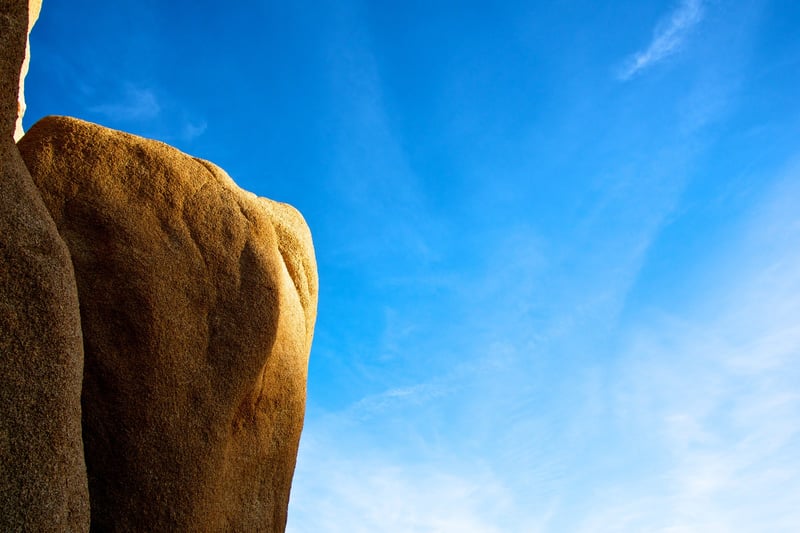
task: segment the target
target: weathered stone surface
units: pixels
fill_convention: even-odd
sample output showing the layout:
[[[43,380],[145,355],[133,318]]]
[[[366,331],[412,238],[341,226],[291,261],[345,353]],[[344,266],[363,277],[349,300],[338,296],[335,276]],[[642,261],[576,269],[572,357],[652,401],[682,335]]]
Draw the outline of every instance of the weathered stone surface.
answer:
[[[85,353],[83,431],[92,507],[92,527],[101,530],[172,531],[282,531],[285,526],[288,498],[304,413],[307,364],[316,311],[317,287],[316,267],[309,232],[301,216],[291,207],[241,191],[222,170],[168,146],[70,118],[48,117],[34,125],[18,146],[73,257],[81,306]]]
[[[69,254],[21,158],[13,139],[18,112],[18,88],[25,52],[30,19],[27,1],[3,0],[0,4],[0,531],[87,531],[89,526],[89,500],[81,437],[81,412],[80,408],[83,356],[76,283]]]
[[[26,52],[22,66],[20,70],[18,96],[17,116],[14,137],[15,141],[19,140],[24,133],[22,121],[26,108],[26,104],[24,90],[24,82],[29,68],[30,56],[30,49],[29,34],[35,23],[38,19],[41,9],[41,0],[28,0],[28,22],[26,42]]]
[[[0,48],[0,74],[0,129],[0,134],[4,140],[13,135],[18,113],[18,104],[20,80],[20,76],[26,56],[29,12],[27,0],[4,0],[0,5]]]

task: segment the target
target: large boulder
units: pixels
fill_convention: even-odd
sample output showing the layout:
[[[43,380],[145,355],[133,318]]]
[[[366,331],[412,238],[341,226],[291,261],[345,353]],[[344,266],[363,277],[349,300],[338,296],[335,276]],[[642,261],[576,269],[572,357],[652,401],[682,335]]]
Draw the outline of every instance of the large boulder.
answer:
[[[132,531],[284,531],[290,487],[304,414],[307,364],[316,313],[317,274],[310,234],[300,214],[292,208],[242,191],[221,169],[166,145],[71,118],[49,116],[35,124],[19,143],[20,151],[73,258],[81,306],[84,343],[83,433],[92,509],[92,529]]]
[[[20,114],[20,89],[28,33],[39,7],[33,1],[30,9],[26,0],[4,0],[0,5],[0,531],[87,531],[89,526],[89,498],[81,437],[81,413],[80,406],[83,358],[77,289],[69,253],[20,156],[13,137]]]

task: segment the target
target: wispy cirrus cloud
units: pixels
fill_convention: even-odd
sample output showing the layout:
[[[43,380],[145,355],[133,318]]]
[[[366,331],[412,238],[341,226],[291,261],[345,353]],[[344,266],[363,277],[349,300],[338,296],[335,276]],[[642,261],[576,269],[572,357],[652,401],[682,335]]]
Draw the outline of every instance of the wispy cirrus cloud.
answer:
[[[720,259],[723,266],[711,284],[696,311],[648,318],[628,335],[629,346],[608,392],[616,397],[612,411],[619,427],[637,437],[640,451],[624,463],[631,479],[618,483],[602,497],[592,500],[580,531],[656,531],[671,532],[718,531],[796,531],[800,524],[796,495],[800,489],[800,462],[796,451],[800,437],[800,395],[795,387],[800,375],[800,306],[797,302],[800,291],[800,254],[796,253],[800,232],[795,206],[800,195],[797,179],[800,166],[794,165],[753,213],[733,250]]]
[[[388,532],[430,532],[497,533],[508,531],[509,520],[506,515],[512,508],[511,496],[507,488],[488,470],[478,466],[450,469],[440,464],[411,464],[379,458],[342,454],[342,449],[331,449],[330,443],[314,442],[314,435],[304,434],[304,460],[298,463],[298,475],[304,482],[294,484],[287,532],[323,531],[329,533],[345,532],[352,533],[383,531]],[[304,472],[312,464],[314,472]]]
[[[90,94],[103,94],[102,103],[85,107],[88,113],[95,115],[94,119],[106,125],[148,137],[156,138],[168,143],[190,143],[205,133],[208,128],[207,121],[186,107],[167,92],[158,87],[128,81],[122,83],[109,85],[99,82],[87,85]],[[107,87],[103,92],[99,87]]]
[[[344,416],[354,420],[367,420],[372,417],[379,416],[389,410],[406,408],[410,406],[417,406],[447,394],[447,386],[436,383],[423,383],[404,387],[393,388],[383,392],[365,397],[350,406]]]
[[[682,0],[676,9],[668,16],[658,23],[653,33],[653,37],[647,47],[631,55],[625,62],[618,75],[621,81],[629,80],[639,73],[678,51],[683,45],[690,31],[704,18],[704,5],[702,0]]]
[[[111,101],[93,106],[88,111],[99,114],[108,119],[122,121],[142,121],[154,119],[158,117],[162,109],[155,92],[151,89],[126,84],[118,98]]]
[[[185,122],[181,130],[180,137],[184,140],[188,142],[193,140],[202,135],[207,130],[208,126],[206,121],[202,120],[197,122]]]
[[[743,220],[713,266],[695,274],[708,281],[694,297],[674,310],[646,310],[632,323],[622,323],[619,344],[600,364],[589,361],[583,370],[552,366],[558,354],[577,357],[563,334],[541,344],[511,332],[525,330],[522,310],[504,295],[508,310],[495,318],[514,327],[469,335],[475,352],[460,353],[465,363],[437,381],[395,388],[362,398],[343,410],[309,420],[303,437],[292,497],[288,531],[550,532],[565,531],[607,532],[796,531],[800,525],[796,496],[800,490],[800,462],[796,451],[800,437],[800,394],[795,390],[800,374],[800,298],[800,225],[795,207],[800,196],[800,163],[790,169]]]

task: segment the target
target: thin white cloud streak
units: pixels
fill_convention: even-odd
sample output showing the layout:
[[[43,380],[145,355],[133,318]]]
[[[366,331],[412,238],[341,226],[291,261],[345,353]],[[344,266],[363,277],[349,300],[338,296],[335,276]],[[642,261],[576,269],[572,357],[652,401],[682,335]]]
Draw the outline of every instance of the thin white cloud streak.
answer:
[[[627,60],[619,73],[619,80],[627,81],[643,70],[648,68],[678,51],[684,43],[689,32],[702,20],[704,13],[704,7],[701,0],[683,0],[679,6],[665,19],[656,26],[652,40],[645,49],[635,53]]]
[[[148,88],[141,88],[130,85],[126,85],[119,99],[116,101],[93,106],[89,108],[90,112],[99,114],[111,120],[128,121],[142,121],[155,119],[161,114],[161,107],[154,91]]]
[[[331,141],[333,156],[329,165],[328,183],[339,204],[347,210],[331,210],[331,227],[337,227],[336,237],[346,235],[346,239],[336,243],[337,258],[342,264],[384,261],[391,257],[393,266],[401,263],[397,259],[423,264],[436,260],[439,254],[436,241],[443,228],[430,206],[423,186],[409,162],[400,129],[393,124],[387,111],[381,70],[372,49],[362,8],[355,2],[337,3],[338,30],[330,45],[330,79],[337,103],[333,117],[336,134]]]
[[[396,410],[422,404],[443,396],[449,391],[445,385],[423,383],[406,387],[393,388],[378,394],[368,396],[352,404],[342,416],[352,420],[366,420],[384,413],[388,410]]]

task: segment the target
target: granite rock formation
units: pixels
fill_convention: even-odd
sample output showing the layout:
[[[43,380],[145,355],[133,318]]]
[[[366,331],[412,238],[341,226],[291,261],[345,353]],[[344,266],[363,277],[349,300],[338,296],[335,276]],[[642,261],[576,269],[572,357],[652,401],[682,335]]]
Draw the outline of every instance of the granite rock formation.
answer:
[[[14,134],[19,118],[21,95],[19,90],[26,60],[27,35],[38,11],[38,3],[25,0],[3,0],[0,4],[0,531],[87,531],[89,527],[89,498],[81,433],[81,411],[80,407],[83,355],[76,283],[68,250],[33,183],[14,142]]]
[[[221,169],[166,145],[74,119],[49,116],[34,125],[17,146],[72,257],[77,282],[84,345],[83,432],[93,529],[143,531],[283,531],[288,500],[304,412],[307,363],[316,312],[317,288],[316,268],[310,234],[301,216],[289,206],[261,198],[239,189]]]
[[[42,0],[28,0],[28,21],[26,41],[26,51],[23,63],[20,70],[18,95],[17,98],[18,107],[14,136],[14,140],[17,141],[24,135],[22,120],[26,109],[26,105],[24,91],[24,82],[29,68],[30,54],[30,48],[29,37],[30,31],[37,20],[41,11]]]

